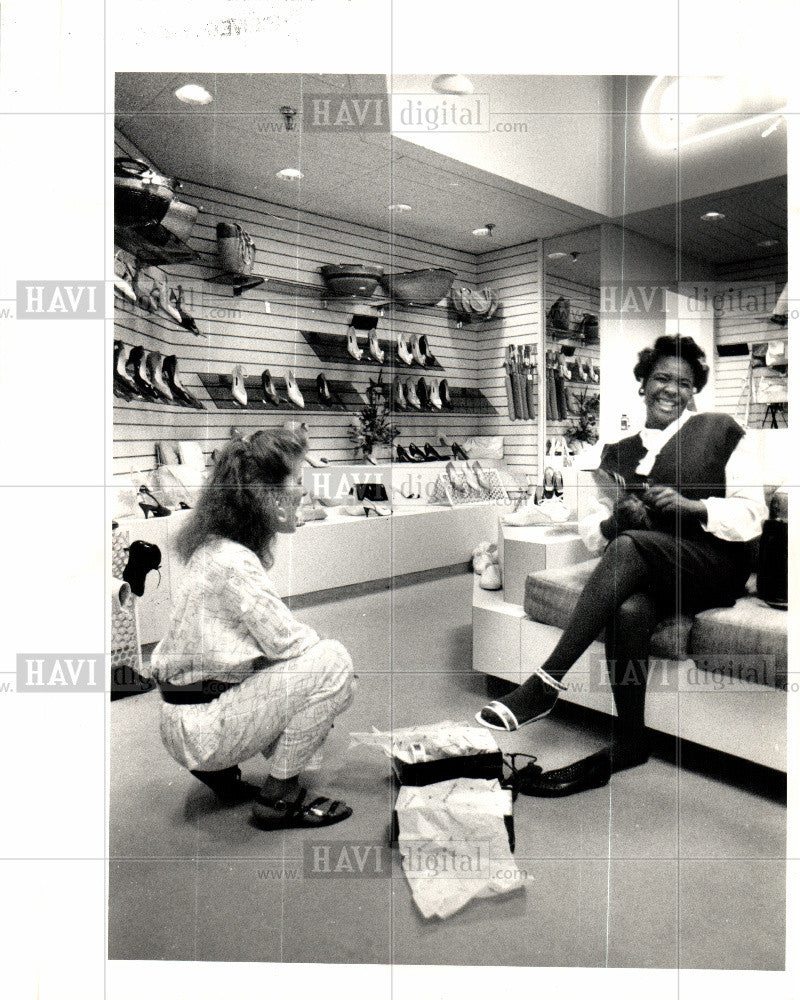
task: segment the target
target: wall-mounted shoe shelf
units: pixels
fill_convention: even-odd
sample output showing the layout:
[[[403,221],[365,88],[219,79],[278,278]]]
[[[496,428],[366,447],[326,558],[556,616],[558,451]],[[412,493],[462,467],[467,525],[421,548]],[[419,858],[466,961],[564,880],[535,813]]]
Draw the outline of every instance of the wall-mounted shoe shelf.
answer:
[[[349,381],[326,380],[334,401],[329,403],[320,402],[317,392],[316,380],[300,378],[295,379],[305,404],[303,408],[296,407],[288,400],[283,380],[272,379],[275,389],[282,402],[279,407],[263,401],[261,376],[248,376],[244,380],[248,401],[247,409],[278,413],[329,412],[350,412],[364,405],[364,399]],[[200,373],[199,377],[217,409],[230,410],[240,410],[244,409],[232,398],[232,378],[228,375],[211,375]]]
[[[140,265],[146,266],[193,262],[199,259],[199,255],[159,223],[145,226],[131,227],[114,227],[114,241],[116,246],[132,254]]]
[[[577,326],[573,329],[565,330],[553,327],[548,324],[546,328],[546,334],[551,340],[562,341],[571,346],[589,346],[599,344],[599,337],[592,339],[587,339],[581,335]]]
[[[410,416],[417,416],[468,417],[493,416],[497,414],[497,410],[480,390],[466,387],[461,388],[449,386],[449,391],[452,402],[452,407],[434,408],[427,408],[420,410],[410,407],[404,410],[392,409],[394,415],[403,417]]]
[[[324,333],[301,330],[301,334],[323,364],[361,364],[381,367],[393,376],[403,372],[444,371],[443,367],[437,362],[423,366],[416,364],[410,366],[396,358],[393,342],[379,339],[379,344],[385,355],[384,363],[378,362],[370,355],[368,348],[368,335],[362,334],[359,338],[359,347],[364,351],[361,360],[354,359],[347,351],[347,335]]]
[[[122,392],[115,388],[113,391],[116,398],[124,402],[133,402],[139,405],[143,403],[159,406],[172,407],[183,410],[189,411],[193,410],[195,411],[204,410],[205,406],[201,401],[197,400],[198,406],[187,406],[173,400],[147,398],[142,396],[134,396]]]

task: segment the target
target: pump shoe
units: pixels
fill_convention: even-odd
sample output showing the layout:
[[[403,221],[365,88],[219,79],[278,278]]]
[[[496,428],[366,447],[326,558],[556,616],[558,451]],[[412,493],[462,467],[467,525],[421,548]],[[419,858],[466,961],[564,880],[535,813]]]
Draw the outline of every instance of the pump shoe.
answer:
[[[132,285],[136,296],[138,307],[147,312],[152,312],[157,307],[151,295],[156,284],[153,278],[140,269],[134,273]]]
[[[416,392],[422,409],[427,409],[431,407],[428,385],[424,377],[420,377],[417,383]]]
[[[248,404],[248,399],[244,379],[244,373],[241,365],[236,365],[233,370],[232,375],[232,396],[235,402],[243,408],[247,408]]]
[[[114,341],[114,382],[124,391],[134,396],[139,396],[139,390],[127,371],[128,353],[128,346],[120,341]]]
[[[159,394],[155,388],[150,382],[146,372],[145,359],[146,355],[144,350],[140,345],[131,349],[128,360],[129,369],[137,389],[140,395],[149,400],[155,400],[159,398]]]
[[[284,401],[278,394],[275,388],[269,369],[264,369],[261,375],[262,397],[264,402],[272,405],[276,407],[280,407]]]
[[[355,360],[361,360],[363,356],[363,351],[358,345],[357,336],[355,328],[351,325],[348,329],[347,340],[347,353]]]
[[[424,367],[426,363],[426,359],[425,354],[420,345],[424,340],[424,336],[414,335],[413,334],[410,345],[413,361],[417,364]]]
[[[393,409],[407,410],[407,405],[403,384],[398,376],[395,376],[392,388],[392,397]]]
[[[401,333],[398,336],[397,357],[408,366],[413,365],[414,359],[406,341],[406,336]]]
[[[176,289],[170,289],[169,296],[172,305],[180,317],[180,322],[182,326],[196,336],[200,336],[201,332],[198,327],[194,319],[186,310],[183,304],[183,291],[182,286],[178,285]]]
[[[324,373],[319,373],[316,378],[316,387],[318,398],[323,404],[330,405],[332,404],[332,396]]]
[[[374,328],[369,332],[368,339],[369,354],[379,364],[384,362],[385,358],[385,353],[378,342],[377,329]]]
[[[115,254],[114,269],[114,284],[115,292],[117,292],[133,304],[137,302],[137,297],[131,282],[132,274],[121,250]]]
[[[444,407],[439,393],[439,387],[436,382],[433,382],[428,391],[428,400],[431,407],[435,409],[440,410]]]
[[[429,461],[445,461],[446,457],[437,452],[430,443],[425,442],[423,449],[423,453]]]
[[[405,384],[405,393],[409,406],[416,410],[422,410],[422,405],[419,399],[415,388],[412,382],[407,381]]]
[[[301,392],[292,371],[290,370],[286,372],[285,380],[287,396],[292,404],[301,409],[305,409],[305,402]]]
[[[396,445],[396,452],[398,461],[404,463],[412,463],[416,460],[413,459],[402,445]]]
[[[178,363],[176,355],[168,356],[163,359],[162,369],[165,381],[173,393],[173,397],[191,407],[198,409],[205,409],[204,405],[196,398],[183,386],[178,373]]]
[[[157,308],[162,314],[171,319],[178,324],[182,326],[181,316],[180,312],[176,309],[170,298],[169,289],[165,282],[160,282],[156,281],[151,297]]]
[[[407,449],[413,460],[419,462],[426,462],[430,460],[428,456],[414,443],[410,443]]]
[[[146,370],[151,383],[160,395],[170,401],[175,402],[174,398],[170,389],[163,377],[162,368],[163,359],[159,351],[153,351],[147,353],[145,361]]]

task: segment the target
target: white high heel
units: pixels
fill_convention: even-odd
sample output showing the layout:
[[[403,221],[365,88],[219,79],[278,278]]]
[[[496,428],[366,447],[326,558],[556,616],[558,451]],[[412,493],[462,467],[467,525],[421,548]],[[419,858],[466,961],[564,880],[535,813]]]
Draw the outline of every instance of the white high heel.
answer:
[[[426,362],[426,356],[421,352],[420,345],[421,336],[417,335],[413,335],[411,339],[411,354],[414,362],[421,366],[425,366]]]
[[[469,466],[468,463],[462,463],[462,473],[469,489],[475,492],[481,492],[481,487],[473,471]]]
[[[248,399],[244,381],[244,373],[241,365],[236,365],[233,370],[232,375],[232,396],[235,402],[243,408],[247,408],[248,404]]]
[[[287,394],[290,401],[299,408],[305,408],[305,403],[292,371],[290,369],[286,374],[285,378]]]
[[[134,305],[138,299],[131,283],[131,272],[122,254],[122,251],[118,251],[115,255],[114,268],[114,289]]]
[[[400,333],[398,336],[398,341],[397,354],[399,359],[409,366],[413,365],[414,360],[412,355],[409,350],[404,334]]]
[[[372,358],[379,363],[383,363],[385,357],[385,353],[379,344],[376,327],[369,332],[369,351]]]
[[[422,405],[418,397],[413,381],[405,382],[405,392],[407,403],[413,408],[417,410],[422,410]]]
[[[351,326],[348,328],[347,343],[347,353],[356,360],[361,360],[363,356],[363,350],[358,345],[355,327]]]

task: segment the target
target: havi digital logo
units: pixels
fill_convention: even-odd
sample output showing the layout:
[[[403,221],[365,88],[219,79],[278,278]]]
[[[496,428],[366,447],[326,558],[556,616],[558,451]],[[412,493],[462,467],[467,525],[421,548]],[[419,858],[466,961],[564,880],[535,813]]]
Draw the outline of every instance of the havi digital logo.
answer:
[[[104,285],[102,281],[89,282],[85,281],[17,281],[17,319],[103,319],[105,314]]]
[[[105,656],[101,654],[17,654],[16,671],[17,692],[102,692],[104,688],[104,674]]]

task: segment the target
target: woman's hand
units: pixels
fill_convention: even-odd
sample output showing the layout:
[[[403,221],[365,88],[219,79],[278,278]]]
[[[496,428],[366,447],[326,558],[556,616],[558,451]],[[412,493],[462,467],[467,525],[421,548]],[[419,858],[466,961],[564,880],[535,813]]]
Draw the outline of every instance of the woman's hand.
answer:
[[[671,487],[658,485],[650,487],[645,491],[644,496],[646,503],[653,508],[663,513],[692,518],[705,522],[707,515],[707,508],[702,501],[688,499]]]

